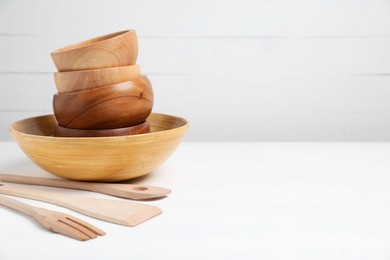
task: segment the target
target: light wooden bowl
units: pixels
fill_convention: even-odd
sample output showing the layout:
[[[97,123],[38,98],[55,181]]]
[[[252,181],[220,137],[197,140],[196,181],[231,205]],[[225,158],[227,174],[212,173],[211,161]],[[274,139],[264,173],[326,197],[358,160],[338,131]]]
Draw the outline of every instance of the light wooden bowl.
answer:
[[[181,141],[188,127],[188,123],[185,119],[173,116],[153,113],[148,119],[152,133],[136,135],[111,137],[89,137],[85,138],[79,137],[72,138],[68,137],[54,137],[53,133],[56,125],[56,121],[53,115],[48,115],[30,118],[13,123],[10,127],[13,136],[19,146],[32,161],[46,171],[57,176],[74,180],[108,182],[125,180],[148,174],[161,165],[174,151]]]
[[[102,69],[90,70],[71,71],[65,72],[58,72],[54,73],[54,78],[56,87],[59,93],[67,93],[91,89],[97,87],[115,84],[122,82],[128,81],[140,75],[140,69],[139,65],[133,65],[131,66],[127,66],[107,68]]]
[[[59,137],[100,137],[117,136],[132,135],[150,133],[150,127],[148,121],[146,121],[140,124],[128,127],[122,128],[109,129],[97,130],[89,130],[77,129],[67,128],[56,125],[54,133],[54,136]]]
[[[136,32],[135,30],[127,30],[106,35],[94,38],[67,46],[54,51],[50,54],[55,65],[60,72],[66,71],[83,70],[105,68],[133,65],[136,63],[138,52],[138,44]]]
[[[94,130],[120,128],[127,127],[139,124],[145,121],[150,114],[152,110],[154,99],[153,90],[150,82],[147,77],[143,75],[132,80],[113,85],[100,87],[82,91],[59,94],[55,94],[53,98],[53,107],[55,116],[60,126],[69,128]]]

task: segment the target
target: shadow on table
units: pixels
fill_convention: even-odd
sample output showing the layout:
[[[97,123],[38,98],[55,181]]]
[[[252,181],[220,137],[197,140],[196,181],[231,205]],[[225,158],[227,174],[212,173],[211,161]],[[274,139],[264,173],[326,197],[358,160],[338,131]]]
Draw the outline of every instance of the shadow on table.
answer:
[[[27,159],[23,160],[19,160],[9,162],[8,161],[6,165],[0,166],[0,173],[5,174],[21,175],[28,176],[38,177],[53,178],[61,178],[51,174],[40,168],[31,161]],[[137,184],[146,183],[151,180],[158,175],[161,174],[158,169],[146,175],[131,179],[119,182],[117,183],[130,184]]]
[[[32,162],[27,159],[25,160],[17,160],[9,162],[5,165],[0,166],[0,173],[5,174],[23,175],[25,176],[46,177],[53,177],[53,176],[37,166]]]

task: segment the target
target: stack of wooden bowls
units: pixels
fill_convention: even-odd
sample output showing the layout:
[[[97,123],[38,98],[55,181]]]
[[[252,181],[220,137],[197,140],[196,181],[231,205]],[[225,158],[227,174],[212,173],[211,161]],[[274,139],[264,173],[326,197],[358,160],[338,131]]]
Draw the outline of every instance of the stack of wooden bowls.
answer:
[[[51,53],[53,61],[58,71],[54,75],[56,87],[59,92],[53,96],[53,108],[57,124],[54,135],[60,137],[90,137],[113,136],[139,134],[150,132],[150,127],[146,119],[151,114],[154,99],[152,86],[148,78],[140,72],[140,67],[136,63],[138,52],[138,44],[136,32],[132,30],[127,30],[91,39],[59,49]]]

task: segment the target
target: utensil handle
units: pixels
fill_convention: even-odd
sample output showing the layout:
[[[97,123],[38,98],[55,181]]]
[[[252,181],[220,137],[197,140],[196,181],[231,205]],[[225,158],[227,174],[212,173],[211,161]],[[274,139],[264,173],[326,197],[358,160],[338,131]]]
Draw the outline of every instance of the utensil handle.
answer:
[[[0,193],[3,194],[36,200],[45,202],[60,206],[62,206],[89,216],[95,217],[96,213],[94,210],[96,204],[100,203],[104,203],[104,199],[95,198],[91,198],[76,196],[68,195],[64,196],[64,194],[48,191],[43,190],[38,188],[32,188],[27,185],[10,183],[0,182]],[[88,205],[93,205],[92,210],[89,210],[85,208]]]
[[[14,175],[8,174],[0,174],[0,180],[6,182],[25,184],[38,185],[54,187],[66,188],[83,190],[92,191],[114,196],[121,197],[138,200],[162,197],[168,195],[171,191],[165,188],[154,186],[143,185],[125,184],[97,183],[66,180],[25,176]]]
[[[0,193],[10,195],[37,200],[65,207],[85,215],[110,222],[128,226],[135,226],[163,212],[158,207],[124,200],[84,197],[75,195],[65,195],[60,193],[45,191],[41,189],[28,187],[28,185],[0,182]]]
[[[0,195],[0,205],[4,206],[17,211],[26,215],[34,217],[35,213],[35,207],[29,205],[25,203],[7,197],[2,195]]]
[[[63,200],[61,200],[61,194],[59,194],[52,192],[42,190],[38,189],[34,189],[24,185],[0,182],[0,193],[3,194],[21,197],[45,202],[57,205],[62,206],[65,204]]]
[[[9,182],[23,184],[27,184],[38,185],[56,187],[67,188],[82,189],[86,189],[90,188],[90,183],[86,183],[74,181],[57,179],[35,177],[25,176],[6,174],[0,174],[0,180],[5,182]]]

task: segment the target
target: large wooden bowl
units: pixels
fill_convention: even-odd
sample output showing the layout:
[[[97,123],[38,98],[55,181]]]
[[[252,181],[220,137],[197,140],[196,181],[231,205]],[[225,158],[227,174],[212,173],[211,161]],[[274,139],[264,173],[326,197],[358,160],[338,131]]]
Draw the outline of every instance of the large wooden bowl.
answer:
[[[13,123],[10,128],[13,136],[17,143],[27,156],[36,164],[48,172],[57,176],[74,180],[108,182],[125,180],[148,174],[161,165],[174,151],[181,141],[188,127],[188,123],[185,119],[173,116],[153,113],[148,119],[151,129],[151,133],[137,135],[110,137],[90,137],[84,138],[54,137],[53,133],[56,125],[56,121],[53,115],[48,115],[30,118]]]
[[[127,127],[139,124],[145,121],[150,114],[152,110],[154,98],[152,86],[150,82],[146,76],[140,76],[132,80],[113,85],[100,87],[82,91],[59,94],[55,94],[53,98],[53,107],[55,116],[60,126],[69,128],[94,130],[101,129],[110,129]]]
[[[56,86],[58,93],[66,93],[79,91],[91,89],[97,87],[115,84],[127,81],[139,76],[140,74],[140,69],[139,65],[134,65],[130,66],[126,66],[107,68],[102,69],[90,70],[70,71],[66,72],[58,72],[54,73],[54,78]]]
[[[136,32],[135,30],[127,30],[106,35],[94,38],[67,46],[54,51],[51,54],[52,59],[59,72],[60,71],[69,71],[94,69],[123,66],[134,65],[136,62],[138,54],[138,42]]]

